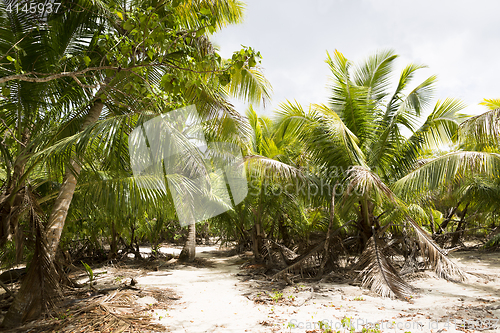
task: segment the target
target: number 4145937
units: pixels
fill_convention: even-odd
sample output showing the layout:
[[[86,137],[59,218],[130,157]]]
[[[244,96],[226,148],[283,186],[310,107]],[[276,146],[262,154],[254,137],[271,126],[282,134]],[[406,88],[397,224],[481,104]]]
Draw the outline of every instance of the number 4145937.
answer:
[[[7,5],[6,11],[11,13],[13,12],[20,13],[18,12],[30,13],[34,13],[32,14],[38,13],[42,14],[43,13],[57,13],[62,3],[51,3],[49,2],[45,3],[25,2],[27,3],[15,4],[11,3]]]

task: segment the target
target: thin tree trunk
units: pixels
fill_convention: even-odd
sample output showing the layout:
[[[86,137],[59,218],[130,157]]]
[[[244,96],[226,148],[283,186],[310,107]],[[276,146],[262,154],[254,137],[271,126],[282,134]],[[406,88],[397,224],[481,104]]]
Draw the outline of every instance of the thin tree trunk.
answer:
[[[445,218],[443,222],[440,226],[438,232],[437,230],[437,234],[441,234],[444,232],[448,225],[451,221],[453,217],[461,203],[460,200],[456,206],[457,207],[452,207],[448,213],[446,218]]]
[[[252,234],[252,249],[254,256],[255,260],[258,262],[262,261],[262,256],[260,252],[260,250],[262,247],[262,238],[261,231],[260,218],[259,220],[258,218],[253,227]]]
[[[364,201],[360,201],[360,206],[358,219],[357,224],[361,236],[360,243],[360,254],[364,250],[368,241],[373,234],[372,227],[372,223],[374,219],[373,212],[374,205],[366,198],[362,200]]]
[[[4,243],[14,237],[16,249],[16,264],[21,260],[23,251],[23,241],[24,237],[22,231],[19,227],[19,218],[23,208],[23,202],[26,194],[25,181],[25,169],[31,149],[27,151],[24,149],[16,159],[12,168],[7,165],[7,185],[4,192],[0,196],[0,246],[6,244]],[[19,145],[27,146],[30,141],[31,134],[30,130],[26,128],[21,135],[21,142]],[[10,174],[12,169],[12,175]]]
[[[435,233],[435,223],[434,216],[431,211],[430,218],[430,226],[432,234],[433,237]]]
[[[54,204],[46,229],[46,236],[49,255],[52,259],[55,257],[55,253],[58,246],[68,212],[76,187],[77,181],[76,177],[82,168],[73,160],[71,163],[71,168],[66,169],[65,176],[57,198]],[[82,131],[96,122],[101,114],[103,107],[102,99],[97,99],[91,107],[87,116],[82,125]]]
[[[117,235],[118,235],[116,231],[114,219],[111,219],[111,235],[110,248],[110,252],[108,257],[109,259],[113,259],[117,257],[118,250],[117,245]]]
[[[447,239],[444,234],[448,225],[452,220],[461,203],[461,201],[459,201],[455,207],[450,208],[446,217],[442,223],[437,230],[435,239],[438,244],[440,247],[444,247]]]
[[[281,235],[281,239],[283,240],[283,244],[288,247],[290,247],[290,236],[287,228],[284,223],[285,221],[284,217],[285,216],[281,215],[278,220],[278,227],[279,235]]]
[[[77,183],[76,174],[77,176],[81,168],[75,161],[71,161],[72,171],[71,168],[66,169],[64,179],[57,198],[56,199],[48,222],[45,228],[45,232],[41,231],[37,236],[37,241],[41,245],[38,255],[34,257],[27,274],[17,295],[2,323],[2,327],[15,327],[20,325],[24,322],[39,317],[44,308],[44,295],[61,295],[60,289],[58,284],[43,282],[53,280],[46,274],[57,274],[54,267],[54,261],[56,252],[64,225]],[[86,128],[97,121],[103,109],[103,104],[101,99],[96,99],[90,109],[82,125],[82,131]],[[46,265],[46,269],[42,269],[42,264]],[[97,94],[98,97],[101,92],[102,88]]]
[[[179,260],[183,261],[190,262],[194,261],[196,253],[196,228],[195,223],[193,223],[188,226],[188,237],[182,250],[179,256]]]
[[[335,195],[335,191],[333,191],[331,201],[330,211],[329,222],[327,233],[324,246],[324,254],[317,276],[319,279],[323,274],[325,265],[330,257],[330,252],[329,250],[332,232],[333,226],[334,217]],[[336,188],[336,186],[333,187]]]
[[[464,231],[466,226],[466,221],[465,216],[467,213],[469,202],[465,207],[461,216],[460,222],[458,224],[454,234],[453,235],[452,239],[451,244],[452,247],[456,246],[456,245],[460,239],[460,237],[463,233],[463,229]]]

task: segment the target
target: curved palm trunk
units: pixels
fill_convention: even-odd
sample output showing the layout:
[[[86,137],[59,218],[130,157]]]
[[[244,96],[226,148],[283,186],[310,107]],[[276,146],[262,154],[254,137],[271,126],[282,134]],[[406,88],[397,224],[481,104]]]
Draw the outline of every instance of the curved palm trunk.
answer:
[[[73,160],[71,163],[71,168],[66,169],[65,176],[52,210],[46,229],[45,235],[47,242],[47,247],[49,255],[52,259],[55,257],[56,250],[58,246],[65,221],[76,187],[77,181],[76,177],[82,168]],[[101,114],[104,105],[100,99],[96,99],[82,125],[82,130],[96,122]]]
[[[196,253],[196,228],[195,223],[193,223],[188,226],[188,237],[181,252],[179,256],[179,260],[184,261],[190,262],[194,261]]]
[[[54,267],[54,261],[57,249],[68,212],[76,187],[77,181],[76,177],[82,168],[74,161],[71,161],[71,168],[66,169],[64,179],[57,198],[56,199],[45,230],[41,230],[37,236],[38,252],[34,257],[27,274],[17,295],[2,323],[2,327],[15,327],[21,325],[23,322],[37,318],[44,309],[44,303],[53,301],[52,295],[61,295],[58,283],[44,283],[51,281],[57,273]],[[82,125],[82,130],[96,122],[101,114],[104,105],[100,99],[96,99]],[[44,299],[47,294],[49,299]]]

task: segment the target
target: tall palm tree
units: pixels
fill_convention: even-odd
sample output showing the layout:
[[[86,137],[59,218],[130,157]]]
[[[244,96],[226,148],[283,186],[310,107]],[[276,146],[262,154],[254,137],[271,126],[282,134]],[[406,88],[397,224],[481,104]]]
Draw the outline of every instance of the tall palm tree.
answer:
[[[362,276],[363,284],[382,294],[404,298],[410,295],[411,289],[398,275],[391,263],[382,253],[384,233],[390,228],[396,231],[397,220],[411,226],[435,267],[442,276],[453,278],[462,278],[454,265],[445,257],[443,252],[417,223],[418,218],[413,214],[410,206],[399,198],[391,189],[393,183],[418,166],[420,156],[424,148],[451,142],[462,118],[458,113],[464,106],[457,100],[449,99],[437,103],[419,127],[419,119],[430,102],[436,78],[432,76],[408,90],[415,73],[425,66],[410,64],[404,68],[394,90],[390,91],[391,75],[397,55],[392,51],[380,51],[356,67],[337,50],[332,56],[328,55],[327,62],[332,73],[330,105],[315,105],[307,112],[292,103],[285,104],[279,112],[279,123],[289,134],[299,136],[312,158],[312,163],[324,169],[332,184],[343,184],[344,191],[337,202],[335,211],[347,220],[354,217],[360,241]],[[403,129],[411,133],[407,139],[402,133]]]
[[[256,260],[261,260],[262,242],[264,238],[273,238],[273,234],[282,236],[277,238],[287,241],[295,226],[299,224],[304,206],[299,201],[299,193],[293,190],[286,190],[307,182],[304,170],[301,170],[300,163],[303,157],[300,142],[291,137],[285,137],[277,129],[272,120],[264,116],[258,116],[251,106],[246,113],[251,129],[251,133],[245,147],[245,157],[248,175],[252,193],[247,197],[244,208],[248,209],[252,212],[248,220],[253,222],[251,226],[252,249]],[[287,224],[293,227],[288,229]]]
[[[110,165],[104,162],[112,160],[113,144],[123,140],[123,130],[144,122],[162,113],[190,103],[196,103],[201,116],[214,134],[219,136],[240,131],[242,120],[226,100],[224,91],[214,84],[230,67],[221,67],[219,58],[205,35],[217,30],[229,23],[237,22],[241,16],[241,2],[232,0],[218,1],[197,1],[181,3],[174,1],[138,1],[133,4],[125,1],[121,6],[113,2],[113,10],[104,2],[64,3],[65,12],[49,18],[50,23],[42,27],[44,38],[31,35],[33,26],[23,26],[24,34],[3,42],[7,51],[16,50],[17,54],[24,54],[16,45],[24,41],[40,48],[40,53],[54,56],[46,61],[48,68],[35,73],[35,68],[25,68],[23,76],[8,68],[4,82],[32,82],[42,90],[41,82],[48,82],[60,90],[58,95],[49,94],[47,98],[58,106],[49,105],[49,110],[67,110],[69,120],[61,124],[48,139],[50,144],[39,146],[31,155],[31,165],[43,165],[49,170],[57,170],[56,175],[62,180],[45,227],[38,230],[39,249],[25,281],[13,305],[4,320],[3,325],[14,326],[39,314],[46,300],[43,295],[36,295],[34,284],[43,283],[57,295],[58,286],[54,278],[53,262],[71,202],[77,186],[77,179],[83,170],[95,170],[95,157],[104,152],[107,157],[99,166],[109,169]],[[238,79],[246,84],[259,83],[256,75],[250,79]],[[265,96],[267,91],[256,89],[250,96]],[[144,193],[134,199],[155,198],[155,194]],[[21,60],[15,59],[10,66],[17,70]],[[13,30],[5,19],[1,29]],[[37,270],[46,266],[47,270],[38,275]],[[4,130],[8,131],[12,125],[7,123]],[[255,69],[244,66],[249,73]],[[132,182],[128,176],[123,182]],[[4,7],[1,15],[6,18]],[[77,5],[79,10],[70,10]],[[144,45],[145,39],[152,42]],[[29,67],[29,61],[22,64]]]

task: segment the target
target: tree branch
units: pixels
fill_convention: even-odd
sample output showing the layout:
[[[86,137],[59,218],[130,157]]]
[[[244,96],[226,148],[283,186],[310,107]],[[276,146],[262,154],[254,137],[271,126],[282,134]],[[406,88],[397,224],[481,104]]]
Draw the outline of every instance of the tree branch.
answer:
[[[3,83],[15,80],[20,80],[20,81],[40,83],[47,82],[57,79],[65,77],[70,77],[74,78],[82,75],[90,71],[105,70],[105,69],[118,70],[120,67],[110,66],[101,66],[99,67],[91,67],[78,71],[68,72],[54,73],[50,73],[30,72],[23,74],[19,74],[7,76],[0,78],[0,83]],[[43,77],[36,77],[37,76],[45,76]],[[34,77],[32,75],[36,76]]]

